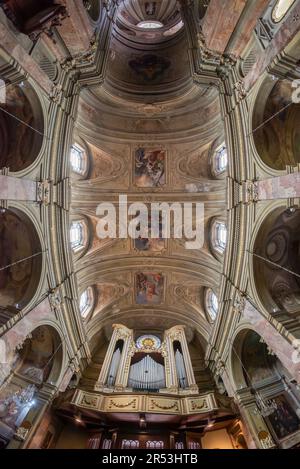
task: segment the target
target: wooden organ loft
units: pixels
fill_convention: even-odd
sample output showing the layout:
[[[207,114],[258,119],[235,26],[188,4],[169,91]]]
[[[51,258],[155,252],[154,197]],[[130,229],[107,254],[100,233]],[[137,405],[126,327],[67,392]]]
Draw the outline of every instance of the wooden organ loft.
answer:
[[[205,388],[200,385],[200,390],[196,381],[184,326],[177,326],[165,331],[161,337],[152,334],[136,335],[134,331],[121,324],[114,324],[111,338],[100,369],[93,385],[91,379],[82,379],[75,391],[70,391],[56,403],[57,414],[76,425],[84,426],[86,433],[86,444],[89,448],[158,449],[174,448],[181,449],[197,449],[202,447],[202,439],[207,437],[207,432],[215,431],[222,436],[229,448],[238,447],[237,436],[242,434],[242,428],[231,398],[219,393],[213,384]]]

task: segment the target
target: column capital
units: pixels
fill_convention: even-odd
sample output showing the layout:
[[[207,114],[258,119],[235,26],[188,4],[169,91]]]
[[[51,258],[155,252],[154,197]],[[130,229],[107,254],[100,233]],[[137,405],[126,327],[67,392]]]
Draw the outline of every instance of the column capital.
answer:
[[[247,204],[256,203],[259,201],[259,190],[258,181],[251,181],[250,180],[242,182],[241,189],[240,200],[243,204]]]
[[[52,186],[50,181],[48,180],[43,180],[45,181],[38,182],[37,185],[37,202],[42,204],[44,205],[48,205],[51,203],[52,193]]]

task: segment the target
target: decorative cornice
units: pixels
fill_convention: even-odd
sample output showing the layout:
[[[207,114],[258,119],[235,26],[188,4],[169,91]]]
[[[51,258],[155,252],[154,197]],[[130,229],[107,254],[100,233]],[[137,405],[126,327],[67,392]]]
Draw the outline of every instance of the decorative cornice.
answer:
[[[149,394],[136,394],[132,393],[122,394],[115,394],[111,395],[101,392],[90,393],[77,389],[70,402],[70,404],[80,408],[84,408],[98,412],[128,412],[139,413],[143,412],[148,413],[168,413],[174,415],[206,414],[209,412],[218,412],[219,408],[215,397],[213,393],[209,393],[197,396],[182,396],[172,397],[168,395],[157,394],[153,395]]]

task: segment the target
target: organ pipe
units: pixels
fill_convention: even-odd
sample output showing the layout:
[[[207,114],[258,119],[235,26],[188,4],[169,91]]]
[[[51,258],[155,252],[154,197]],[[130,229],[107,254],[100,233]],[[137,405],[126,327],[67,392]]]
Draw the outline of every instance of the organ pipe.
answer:
[[[113,355],[109,371],[108,376],[107,383],[109,386],[113,386],[115,383],[117,373],[120,361],[121,355],[121,350],[119,346],[115,351]]]

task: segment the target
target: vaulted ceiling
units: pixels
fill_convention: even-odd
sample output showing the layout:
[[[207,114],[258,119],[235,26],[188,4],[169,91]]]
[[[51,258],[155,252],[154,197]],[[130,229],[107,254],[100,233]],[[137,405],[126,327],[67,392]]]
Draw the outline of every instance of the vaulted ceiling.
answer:
[[[183,25],[181,19],[180,9],[177,0],[161,0],[153,2],[145,0],[125,0],[119,8],[116,23],[115,34],[140,42],[143,45],[148,42],[156,43],[167,40],[179,31]]]
[[[225,179],[214,177],[210,167],[213,152],[224,140],[224,129],[217,90],[212,85],[192,83],[186,36],[184,26],[172,35],[162,34],[181,21],[176,1],[149,2],[128,0],[121,4],[111,40],[104,82],[97,87],[83,90],[80,97],[75,139],[88,149],[89,161],[88,178],[74,178],[72,185],[72,218],[87,218],[90,228],[90,244],[83,256],[77,255],[75,264],[80,292],[92,284],[97,288],[97,303],[92,317],[86,325],[90,339],[102,329],[109,331],[113,323],[122,323],[141,331],[162,331],[176,324],[185,324],[190,339],[197,330],[205,342],[208,338],[212,326],[207,319],[204,307],[204,292],[206,287],[212,287],[217,293],[222,269],[221,262],[211,252],[209,240],[209,228],[212,218],[225,216]],[[96,208],[101,201],[113,202],[117,208],[120,193],[128,195],[128,202],[205,202],[205,242],[202,249],[186,250],[183,239],[162,240],[151,246],[140,246],[131,239],[99,240],[96,234]],[[164,176],[156,186],[137,175],[136,159],[139,149],[162,157],[164,162]],[[140,299],[139,287],[142,278],[156,286],[155,295]],[[149,20],[160,21],[163,25],[161,29],[144,31],[136,24]],[[155,12],[149,15],[151,4],[155,4]]]

